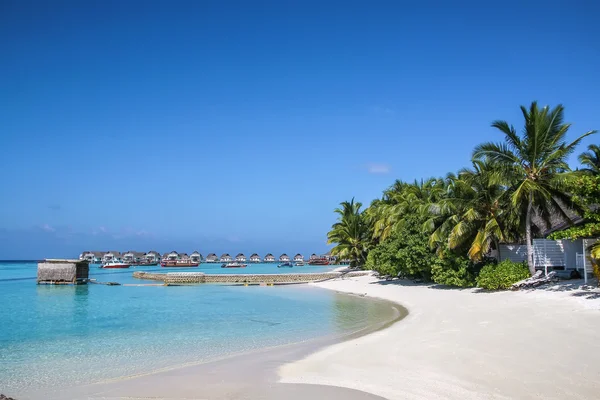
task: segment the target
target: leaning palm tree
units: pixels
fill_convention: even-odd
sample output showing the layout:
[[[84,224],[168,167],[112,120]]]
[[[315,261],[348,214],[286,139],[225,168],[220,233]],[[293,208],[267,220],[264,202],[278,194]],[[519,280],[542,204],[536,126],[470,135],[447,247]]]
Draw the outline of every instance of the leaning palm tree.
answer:
[[[447,248],[451,249],[468,248],[468,257],[475,261],[480,261],[493,247],[498,249],[500,242],[512,239],[514,230],[514,216],[506,190],[502,175],[487,161],[475,160],[472,169],[462,169],[457,176],[449,175],[449,181],[448,194],[438,202],[430,205],[430,218],[424,225],[426,230],[433,231],[430,237],[430,246],[440,253]]]
[[[505,140],[500,143],[485,143],[476,147],[473,154],[475,160],[488,160],[494,163],[502,170],[507,181],[511,183],[511,199],[513,207],[524,212],[524,225],[527,248],[527,259],[531,275],[535,273],[533,258],[532,233],[532,219],[535,214],[547,222],[552,214],[557,214],[567,221],[571,221],[561,205],[569,202],[569,197],[566,193],[565,184],[570,176],[567,159],[583,138],[597,131],[588,131],[570,143],[564,141],[571,124],[563,123],[564,108],[561,104],[552,109],[547,106],[540,109],[535,101],[528,108],[520,106],[525,122],[523,133],[519,136],[513,126],[504,121],[496,121],[491,124],[504,134]]]
[[[581,153],[578,158],[581,164],[585,166],[582,170],[589,173],[596,175],[600,174],[600,147],[593,144],[588,146],[588,151]]]
[[[340,208],[334,209],[338,216],[337,222],[332,225],[332,228],[328,234],[328,244],[335,244],[331,251],[332,255],[338,256],[343,259],[346,258],[351,260],[351,267],[362,266],[365,262],[370,240],[370,236],[369,227],[361,210],[362,204],[353,200],[349,202],[345,201],[340,204]]]

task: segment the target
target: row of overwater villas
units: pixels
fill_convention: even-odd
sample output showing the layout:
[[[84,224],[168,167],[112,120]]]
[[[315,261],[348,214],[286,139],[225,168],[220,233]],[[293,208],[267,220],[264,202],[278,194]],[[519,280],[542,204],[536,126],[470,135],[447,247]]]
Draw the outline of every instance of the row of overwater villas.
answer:
[[[219,257],[214,253],[210,253],[205,259],[197,250],[190,254],[173,251],[161,254],[155,251],[150,251],[146,253],[134,251],[130,251],[122,253],[117,251],[85,251],[79,255],[80,259],[89,261],[91,263],[103,263],[117,261],[132,263],[139,263],[143,262],[152,263],[157,263],[163,260],[190,260],[193,262],[220,263],[234,262],[268,263],[297,261],[305,261],[305,257],[298,253],[292,259],[285,253],[276,258],[273,254],[269,253],[263,257],[255,253],[248,258],[242,253],[237,254],[234,258],[227,253],[223,254]],[[329,254],[319,256],[313,253],[308,260],[326,258],[329,262],[333,262],[337,259]]]

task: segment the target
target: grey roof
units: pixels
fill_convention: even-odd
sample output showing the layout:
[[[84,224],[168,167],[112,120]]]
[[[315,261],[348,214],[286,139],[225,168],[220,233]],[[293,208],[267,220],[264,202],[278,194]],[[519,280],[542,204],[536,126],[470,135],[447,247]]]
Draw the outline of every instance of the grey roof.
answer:
[[[109,252],[105,252],[104,255],[109,254],[109,253],[113,255],[114,256],[120,257],[121,255],[121,253],[117,251],[107,251]]]

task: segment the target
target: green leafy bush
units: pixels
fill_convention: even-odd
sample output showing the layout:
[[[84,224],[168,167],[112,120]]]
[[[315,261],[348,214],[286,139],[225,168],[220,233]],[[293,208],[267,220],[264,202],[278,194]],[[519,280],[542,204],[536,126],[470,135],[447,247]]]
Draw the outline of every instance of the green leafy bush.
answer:
[[[407,216],[402,226],[395,231],[392,236],[376,246],[369,253],[366,264],[366,269],[372,269],[382,274],[395,276],[399,274],[411,278],[420,278],[426,280],[431,280],[431,267],[440,260],[430,248],[428,242],[429,238],[427,234],[422,232],[421,227],[424,219],[414,216]]]
[[[497,264],[489,264],[483,267],[477,279],[477,286],[484,289],[493,290],[505,290],[510,288],[512,284],[524,279],[528,278],[530,274],[526,263],[517,263],[509,260],[505,260]]]
[[[439,284],[461,287],[473,287],[476,283],[474,265],[467,257],[457,255],[449,251],[446,251],[442,258],[438,258],[437,262],[431,266],[432,280]]]

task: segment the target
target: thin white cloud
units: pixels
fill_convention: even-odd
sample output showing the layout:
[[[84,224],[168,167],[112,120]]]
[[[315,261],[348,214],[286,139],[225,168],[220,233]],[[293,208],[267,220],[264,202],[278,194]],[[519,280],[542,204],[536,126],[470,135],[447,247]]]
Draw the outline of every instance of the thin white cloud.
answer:
[[[40,228],[46,232],[54,232],[57,230],[51,226],[47,224],[43,224]]]
[[[391,172],[391,170],[390,166],[386,164],[376,163],[369,163],[371,164],[367,164],[367,169],[368,173],[373,174],[387,174]]]

